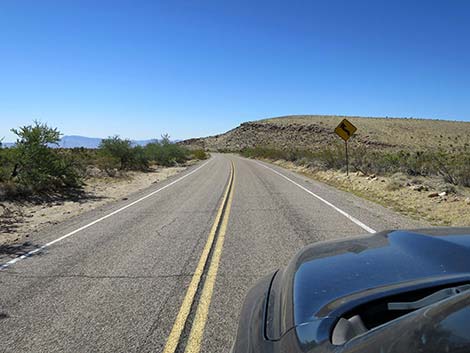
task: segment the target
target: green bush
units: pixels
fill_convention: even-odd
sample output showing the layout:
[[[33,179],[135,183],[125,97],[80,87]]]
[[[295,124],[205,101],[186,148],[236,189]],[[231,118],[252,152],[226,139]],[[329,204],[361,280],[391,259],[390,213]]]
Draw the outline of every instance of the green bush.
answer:
[[[202,149],[192,150],[192,155],[194,159],[203,160],[207,159],[210,156]]]
[[[59,131],[44,124],[35,121],[33,125],[25,126],[10,130],[18,136],[15,147],[8,150],[14,163],[10,178],[19,186],[21,192],[32,193],[40,193],[81,187],[81,180],[74,164],[73,159],[61,153],[60,150],[51,148],[51,145],[58,144],[61,135]]]
[[[69,149],[58,147],[61,134],[58,130],[36,121],[33,125],[25,126],[12,130],[18,137],[16,145],[10,148],[3,148],[0,139],[0,197],[35,195],[48,192],[65,193],[74,189],[79,189],[82,185],[82,178],[86,177],[90,166],[95,166],[104,171],[110,176],[117,176],[120,170],[133,170],[148,171],[150,162],[165,166],[173,166],[177,164],[184,163],[190,158],[204,159],[208,157],[204,150],[191,152],[186,148],[171,142],[168,135],[163,135],[161,140],[144,146],[133,146],[130,140],[114,136],[102,140],[98,149],[75,148]]]
[[[104,158],[110,161],[112,161],[111,164],[116,165],[118,169],[124,170],[129,169],[132,162],[133,154],[133,150],[132,145],[130,140],[126,139],[122,139],[116,135],[102,140],[99,146],[99,153],[100,157]]]
[[[131,141],[127,139],[122,139],[118,136],[114,136],[102,140],[99,147],[98,158],[99,162],[98,163],[102,168],[108,171],[111,169],[116,168],[122,170],[142,170],[144,171],[148,169],[148,159],[144,150],[141,146],[133,147]]]
[[[15,164],[16,156],[16,150],[12,148],[1,148],[0,146],[0,182],[5,182],[11,179]]]
[[[97,165],[108,172],[114,169],[127,170],[148,170],[149,164],[154,163],[163,166],[174,166],[175,164],[184,163],[189,159],[190,153],[187,149],[183,147],[171,142],[168,135],[163,135],[161,140],[150,143],[144,147],[140,146],[133,146],[130,140],[126,139],[122,139],[117,136],[110,137],[101,142],[96,160]]]
[[[97,150],[80,147],[74,148],[60,148],[54,149],[69,162],[80,176],[81,177],[85,177],[88,166],[97,165]]]
[[[98,153],[95,159],[93,164],[101,170],[105,171],[108,176],[112,177],[116,176],[116,173],[120,166],[119,160],[109,155],[101,153]]]
[[[470,188],[470,154],[466,153],[462,153],[458,154],[456,153],[448,156],[445,156],[441,154],[437,160],[438,166],[438,174],[442,176],[445,182],[455,185],[462,185]]]
[[[145,154],[148,160],[162,166],[173,166],[177,164],[185,163],[189,159],[190,153],[187,149],[183,147],[171,142],[168,135],[163,135],[161,141],[157,141],[147,144],[144,149],[145,150]]]
[[[470,154],[466,152],[457,153],[440,150],[436,151],[384,151],[363,146],[350,149],[350,160],[351,170],[367,174],[390,175],[396,173],[401,173],[411,176],[441,176],[446,183],[470,187]],[[344,149],[339,145],[312,151],[300,150],[281,150],[268,147],[256,147],[243,149],[240,153],[246,157],[287,160],[302,165],[322,170],[333,169],[342,171],[345,167],[345,158]],[[391,185],[390,188],[394,188],[398,185]]]
[[[132,151],[132,156],[130,166],[130,168],[134,170],[147,171],[149,168],[149,161],[146,154],[145,149],[144,147],[140,146],[135,146]]]

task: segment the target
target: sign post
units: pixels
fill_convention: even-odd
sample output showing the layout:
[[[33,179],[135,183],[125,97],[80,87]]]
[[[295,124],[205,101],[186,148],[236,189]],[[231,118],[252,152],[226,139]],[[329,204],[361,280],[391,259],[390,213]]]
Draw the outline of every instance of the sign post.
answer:
[[[346,165],[347,175],[349,175],[349,166],[348,145],[348,141],[351,136],[356,132],[357,128],[350,122],[346,119],[343,119],[339,125],[334,129],[335,133],[345,141],[345,149]]]

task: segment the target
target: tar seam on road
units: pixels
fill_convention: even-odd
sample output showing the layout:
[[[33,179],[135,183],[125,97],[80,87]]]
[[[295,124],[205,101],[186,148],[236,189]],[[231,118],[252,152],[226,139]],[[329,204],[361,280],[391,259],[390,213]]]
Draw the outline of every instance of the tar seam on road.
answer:
[[[14,264],[19,261],[27,258],[37,253],[54,244],[71,236],[96,224],[112,216],[117,214],[130,207],[142,201],[167,188],[177,183],[182,180],[191,175],[209,163],[212,160],[209,160],[197,168],[185,175],[164,186],[159,189],[152,192],[108,214],[79,228],[60,237],[37,248],[27,253],[13,259],[1,265],[0,266],[0,271]]]
[[[179,311],[164,348],[163,353],[174,353],[178,347],[184,329],[193,305],[210,254],[212,249],[213,252],[208,271],[191,331],[186,350],[187,352],[191,341],[191,337],[196,338],[200,349],[200,334],[202,335],[207,317],[207,313],[212,294],[216,274],[221,252],[231,206],[233,192],[234,166],[232,161],[230,172],[230,177],[215,219],[199,261],[182,303]],[[216,244],[214,250],[213,246],[216,235],[218,235]],[[198,327],[197,332],[193,333],[194,327]]]
[[[341,209],[311,191],[279,172],[257,161],[254,162],[259,165],[271,171],[287,180],[308,193],[335,210],[366,231],[370,233],[376,233],[376,230],[373,229]]]
[[[233,199],[234,187],[233,187],[235,176],[233,172],[232,181],[232,185],[226,207],[218,235],[217,240],[211,260],[210,265],[198,305],[195,316],[186,347],[185,353],[199,353],[201,348],[202,340],[204,331],[208,316],[209,310],[221,257],[227,228],[230,215],[232,201]],[[232,163],[232,171],[233,169],[233,161]]]

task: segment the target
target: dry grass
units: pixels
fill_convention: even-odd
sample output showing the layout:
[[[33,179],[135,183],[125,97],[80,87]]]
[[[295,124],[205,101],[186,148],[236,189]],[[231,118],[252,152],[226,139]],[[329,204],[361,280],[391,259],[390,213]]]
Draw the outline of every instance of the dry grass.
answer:
[[[470,152],[470,122],[449,121],[432,119],[398,118],[351,117],[335,116],[305,115],[307,116],[291,116],[267,119],[258,121],[258,123],[266,123],[279,126],[296,125],[315,125],[323,127],[332,132],[342,119],[346,118],[354,124],[358,129],[356,135],[357,140],[363,139],[377,142],[383,144],[407,149],[443,148],[447,150],[463,150],[466,146]]]

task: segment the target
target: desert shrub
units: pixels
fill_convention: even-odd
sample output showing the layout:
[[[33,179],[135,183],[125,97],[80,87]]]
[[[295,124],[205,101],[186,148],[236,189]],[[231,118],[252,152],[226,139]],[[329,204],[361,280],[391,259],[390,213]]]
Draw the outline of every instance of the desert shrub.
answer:
[[[351,170],[361,172],[365,174],[392,175],[397,173],[414,177],[427,176],[441,176],[446,183],[470,187],[470,154],[465,152],[456,153],[442,150],[432,151],[385,151],[364,146],[350,148],[350,160]],[[325,170],[330,169],[343,170],[345,165],[345,156],[343,147],[338,145],[310,151],[302,150],[282,150],[269,147],[244,148],[240,153],[245,157],[288,160],[296,164]],[[399,188],[398,183],[392,183],[387,187],[391,189]]]
[[[340,168],[344,165],[344,154],[342,157],[338,148],[329,148],[313,151],[299,149],[291,150],[283,150],[267,147],[258,146],[251,148],[246,148],[241,151],[242,155],[248,158],[262,158],[274,160],[285,160],[293,162],[300,165],[302,160],[304,164],[317,167],[321,169]]]
[[[148,144],[144,147],[140,146],[133,146],[130,140],[126,139],[122,139],[118,136],[109,137],[101,142],[96,160],[96,165],[101,169],[106,170],[110,175],[115,169],[126,170],[148,170],[149,164],[152,162],[162,166],[172,166],[179,163],[184,163],[189,159],[190,151],[183,147],[171,142],[168,135],[163,135],[160,141],[156,140]]]
[[[147,170],[149,162],[148,158],[143,147],[139,146],[132,146],[132,142],[127,139],[123,139],[118,136],[113,136],[102,140],[99,146],[97,159],[97,163],[100,167],[108,172],[114,169],[127,170]]]
[[[129,169],[130,167],[133,156],[132,145],[131,141],[127,139],[122,139],[116,135],[102,140],[99,146],[99,156],[107,160],[112,164],[116,165],[118,169],[123,169],[121,170]]]
[[[150,161],[162,166],[173,166],[176,164],[184,163],[189,159],[190,155],[190,151],[187,149],[181,146],[171,142],[168,135],[163,135],[161,140],[150,143],[144,147],[146,158]]]
[[[15,184],[12,180],[8,180],[6,181],[0,182],[0,200],[10,199],[13,198],[18,197],[19,193],[18,187],[16,183]]]
[[[73,163],[73,159],[61,154],[59,150],[51,148],[51,145],[58,144],[61,135],[59,131],[44,124],[35,121],[33,125],[25,126],[10,130],[18,136],[15,147],[10,149],[14,160],[14,165],[11,174],[11,178],[20,188],[22,192],[42,193],[52,191],[59,191],[71,188],[79,188],[81,185],[81,180]]]
[[[446,156],[441,154],[437,160],[437,166],[438,174],[442,176],[444,181],[451,184],[456,185],[460,185],[470,187],[470,154],[462,153],[458,154],[453,154]]]
[[[465,170],[466,162],[460,163],[466,159],[462,155],[458,155],[443,151],[416,151],[412,152],[400,151],[389,151],[369,150],[359,148],[353,152],[352,163],[353,168],[368,174],[372,173],[377,174],[389,175],[395,173],[403,173],[410,176],[424,176],[441,175],[447,182],[455,184],[460,184],[464,176],[469,174]],[[461,170],[461,175],[457,172]]]
[[[94,161],[93,165],[94,165],[101,170],[105,172],[108,176],[113,177],[117,176],[117,172],[120,167],[120,163],[118,159],[111,156],[111,155],[100,153],[98,153]]]
[[[321,149],[316,151],[312,157],[317,161],[317,165],[322,169],[343,169],[345,166],[345,154],[343,150],[338,146],[333,147]]]
[[[12,174],[14,169],[16,156],[16,150],[11,148],[0,148],[0,182],[5,182],[11,179]]]
[[[448,194],[456,194],[458,191],[455,185],[446,183],[442,183],[444,184],[439,185],[438,190],[441,192],[445,192]]]
[[[421,151],[416,152],[403,154],[403,155],[400,161],[401,166],[408,175],[417,176],[424,176],[431,175],[435,169],[435,160],[433,154],[434,153],[430,153]]]
[[[90,149],[82,147],[78,147],[74,148],[63,148],[57,149],[57,152],[69,161],[69,162],[74,168],[81,177],[86,177],[86,171],[89,166],[96,165],[97,155],[97,151],[93,149]]]
[[[145,149],[141,146],[136,146],[133,148],[133,152],[131,160],[130,167],[134,170],[146,171],[149,167],[149,161],[146,154]]]
[[[207,159],[210,156],[202,149],[196,149],[198,150],[194,150],[191,152],[192,156],[194,159],[203,160]]]

